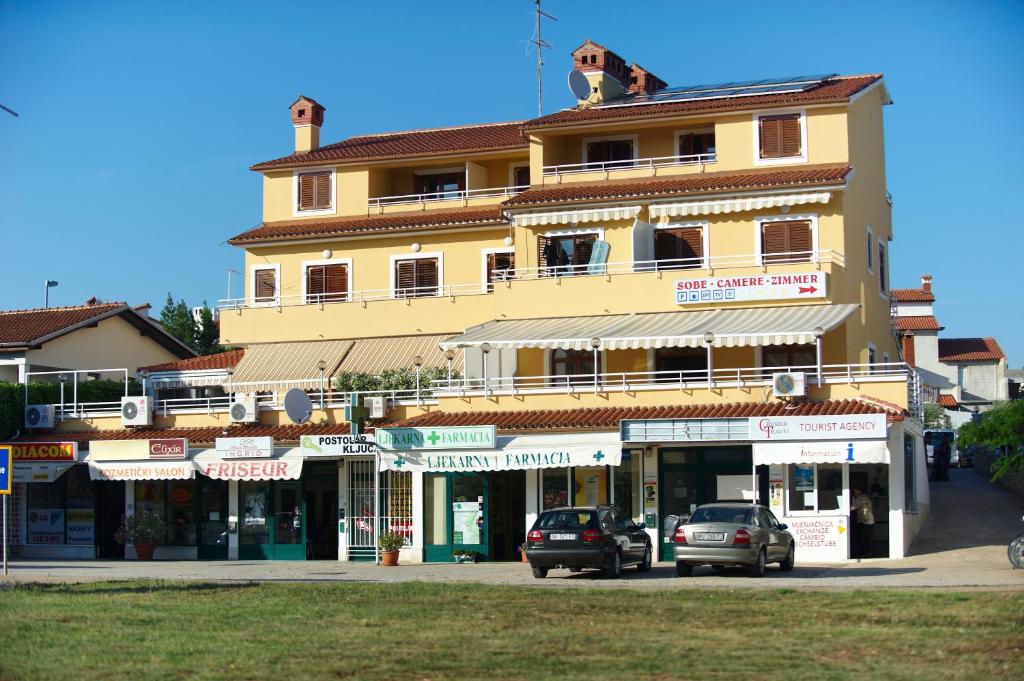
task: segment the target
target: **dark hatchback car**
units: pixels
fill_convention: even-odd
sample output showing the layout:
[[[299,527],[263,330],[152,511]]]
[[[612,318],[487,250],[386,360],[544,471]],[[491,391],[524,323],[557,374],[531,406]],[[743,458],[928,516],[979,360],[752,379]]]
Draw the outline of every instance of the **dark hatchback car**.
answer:
[[[624,565],[636,564],[640,572],[650,571],[653,557],[653,547],[643,524],[638,525],[614,507],[608,506],[587,507],[558,508],[542,512],[528,533],[526,553],[535,578],[545,578],[550,569],[567,568],[576,573],[586,568],[601,569],[607,578],[618,578]]]

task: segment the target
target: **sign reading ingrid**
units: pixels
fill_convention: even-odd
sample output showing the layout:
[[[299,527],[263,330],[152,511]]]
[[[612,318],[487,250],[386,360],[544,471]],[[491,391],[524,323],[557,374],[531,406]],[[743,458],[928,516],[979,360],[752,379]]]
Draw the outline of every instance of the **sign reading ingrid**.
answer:
[[[881,440],[887,439],[887,422],[885,414],[863,414],[857,415],[797,416],[751,417],[749,421],[750,439],[755,441],[830,440],[868,439]]]
[[[68,461],[73,462],[77,459],[78,447],[77,442],[34,442],[30,443],[2,443],[0,447],[10,447],[14,462],[61,461]]]
[[[482,449],[490,449],[496,446],[496,428],[493,424],[485,426],[471,426],[424,428],[382,428],[376,430],[376,442],[379,449],[400,451],[419,450]]]
[[[273,437],[230,438],[215,438],[215,448],[218,456],[224,459],[247,458],[270,458],[274,455]]]

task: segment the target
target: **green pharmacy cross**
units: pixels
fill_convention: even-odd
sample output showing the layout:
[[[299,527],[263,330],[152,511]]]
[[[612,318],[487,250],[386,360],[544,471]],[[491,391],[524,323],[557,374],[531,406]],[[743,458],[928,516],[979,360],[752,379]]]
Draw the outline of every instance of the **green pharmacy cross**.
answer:
[[[349,394],[349,404],[344,409],[344,418],[350,425],[351,434],[357,436],[361,434],[363,421],[368,417],[368,411],[361,403],[358,392],[354,392]]]
[[[402,466],[406,463],[407,463],[405,459],[400,456],[396,458],[395,462],[395,466],[401,469]]]
[[[604,458],[605,458],[605,456],[601,450],[599,450],[594,454],[594,459],[599,462]]]
[[[431,431],[430,435],[426,439],[430,441],[431,445],[437,446],[438,441],[442,439],[435,431]]]

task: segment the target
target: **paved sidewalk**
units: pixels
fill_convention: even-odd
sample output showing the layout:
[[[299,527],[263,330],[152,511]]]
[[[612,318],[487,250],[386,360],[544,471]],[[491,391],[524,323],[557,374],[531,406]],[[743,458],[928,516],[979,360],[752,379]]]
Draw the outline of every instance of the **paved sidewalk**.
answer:
[[[738,589],[742,588],[861,589],[1024,590],[1024,571],[1011,569],[1005,550],[1010,538],[1023,530],[1024,498],[988,485],[983,477],[971,469],[952,471],[952,481],[932,484],[932,517],[907,559],[858,561],[837,565],[798,565],[792,573],[782,573],[772,565],[764,579],[750,579],[740,569],[715,573],[709,568],[699,568],[691,578],[677,578],[672,563],[659,563],[646,575],[627,567],[620,580],[604,580],[596,573],[571,574],[564,570],[552,571],[545,580],[534,579],[527,565],[518,563],[444,564],[401,565],[392,569],[365,563],[341,563],[329,561],[13,561],[9,581],[72,582],[147,578],[177,580],[299,582],[353,582],[384,583],[418,581],[457,583],[461,582],[557,588],[667,589],[694,588]]]

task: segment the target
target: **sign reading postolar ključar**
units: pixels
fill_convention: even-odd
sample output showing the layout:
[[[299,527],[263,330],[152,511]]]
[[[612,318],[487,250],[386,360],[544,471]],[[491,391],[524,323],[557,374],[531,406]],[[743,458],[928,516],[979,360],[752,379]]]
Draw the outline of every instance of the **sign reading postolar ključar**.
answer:
[[[496,439],[496,427],[492,425],[470,426],[426,428],[415,427],[397,428],[381,428],[376,430],[376,444],[382,450],[408,451],[415,450],[482,449],[495,448]]]
[[[366,434],[358,435],[331,435],[303,436],[300,441],[300,451],[304,458],[362,455],[371,455],[377,452],[374,435]]]
[[[822,298],[826,296],[826,276],[824,272],[811,271],[785,274],[758,274],[678,280],[675,289],[677,304],[684,305],[717,302],[735,302],[769,300]]]

